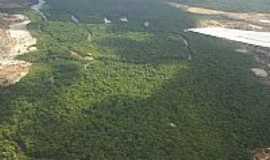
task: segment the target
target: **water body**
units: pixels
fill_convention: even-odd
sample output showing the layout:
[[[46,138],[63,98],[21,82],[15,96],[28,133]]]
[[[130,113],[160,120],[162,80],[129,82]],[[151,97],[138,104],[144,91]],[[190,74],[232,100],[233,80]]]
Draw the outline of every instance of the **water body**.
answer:
[[[41,17],[42,17],[44,21],[47,21],[47,17],[45,15],[41,10],[43,6],[46,2],[43,0],[38,0],[38,3],[31,6],[31,10],[32,9],[39,13]]]

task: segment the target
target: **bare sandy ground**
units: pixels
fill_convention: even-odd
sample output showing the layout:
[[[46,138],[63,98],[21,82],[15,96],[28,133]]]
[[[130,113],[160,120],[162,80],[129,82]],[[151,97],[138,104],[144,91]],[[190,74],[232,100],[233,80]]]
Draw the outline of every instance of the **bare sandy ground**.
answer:
[[[211,27],[207,28],[193,28],[186,30],[189,31],[199,33],[212,36],[214,37],[223,38],[234,41],[236,41],[253,45],[263,47],[269,47],[270,49],[270,32],[264,32],[248,31],[233,29],[224,28],[220,27]]]
[[[26,16],[22,15],[13,15],[6,19],[7,20],[10,18],[12,21],[7,30],[5,30],[5,37],[1,37],[1,42],[5,42],[6,39],[7,43],[9,43],[4,45],[9,46],[9,47],[4,50],[0,56],[0,86],[7,86],[12,85],[16,83],[22,79],[23,77],[27,75],[30,69],[31,63],[19,60],[16,60],[16,56],[20,55],[36,50],[36,47],[34,47],[37,41],[31,34],[27,29],[27,25],[32,22]]]
[[[167,2],[167,4],[173,7],[175,7],[183,10],[187,12],[196,14],[209,15],[218,15],[223,14],[226,12],[209,9],[196,7],[194,7],[190,6],[179,3],[169,2]]]
[[[21,22],[13,24],[10,25],[8,30],[7,31],[12,39],[15,41],[15,46],[13,47],[12,48],[10,52],[10,57],[13,58],[18,55],[24,54],[30,51],[32,51],[36,49],[35,47],[31,47],[35,45],[37,40],[36,39],[32,37],[31,33],[27,30],[27,25],[31,23],[31,22],[28,18],[23,15],[13,15],[18,18],[17,19],[21,21]]]

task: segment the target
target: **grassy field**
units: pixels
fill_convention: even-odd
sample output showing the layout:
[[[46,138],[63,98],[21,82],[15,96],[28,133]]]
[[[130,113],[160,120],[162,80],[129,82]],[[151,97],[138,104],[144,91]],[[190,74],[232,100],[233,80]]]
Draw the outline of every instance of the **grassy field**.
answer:
[[[38,51],[19,57],[22,59],[30,61],[34,64],[31,73],[15,86],[0,89],[0,159],[9,160],[114,160],[177,160],[181,159],[204,160],[228,160],[232,159],[245,160],[250,158],[250,152],[257,147],[264,147],[270,144],[269,127],[263,127],[269,124],[270,88],[261,84],[253,77],[248,69],[256,64],[252,57],[235,52],[239,44],[189,33],[183,33],[184,29],[192,26],[196,18],[168,6],[157,0],[119,0],[115,1],[101,0],[47,0],[49,6],[44,7],[44,12],[49,17],[49,22],[43,22],[39,16],[30,11],[25,12],[34,21],[29,27],[38,39]],[[185,44],[182,35],[187,39],[193,52],[191,61],[186,57],[189,51]],[[123,16],[127,16],[130,21],[126,24],[121,24],[118,19]],[[81,24],[73,24],[71,19],[72,14],[79,18]],[[113,25],[103,25],[104,16],[112,20]],[[142,25],[146,21],[150,22],[149,28]],[[77,56],[72,55],[70,51],[77,52]],[[90,55],[94,60],[85,59]]]

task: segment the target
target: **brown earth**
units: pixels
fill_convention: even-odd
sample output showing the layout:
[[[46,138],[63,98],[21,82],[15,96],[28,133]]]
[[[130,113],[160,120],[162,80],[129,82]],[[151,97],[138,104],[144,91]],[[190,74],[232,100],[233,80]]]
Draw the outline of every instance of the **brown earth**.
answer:
[[[0,86],[6,87],[14,84],[21,80],[22,78],[28,74],[30,69],[31,63],[28,63],[24,61],[12,61],[12,62],[5,64],[0,64]]]
[[[255,150],[254,152],[253,150],[254,157],[253,155],[253,160],[270,160],[270,148],[258,148],[256,149]]]

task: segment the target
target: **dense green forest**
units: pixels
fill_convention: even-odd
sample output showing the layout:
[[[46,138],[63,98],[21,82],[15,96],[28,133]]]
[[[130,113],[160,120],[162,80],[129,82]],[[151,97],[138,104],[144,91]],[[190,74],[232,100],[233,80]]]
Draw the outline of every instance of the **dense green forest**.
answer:
[[[258,147],[267,147],[270,142],[270,130],[267,126],[270,121],[270,87],[263,85],[249,73],[249,68],[256,66],[254,59],[250,56],[235,52],[239,44],[190,33],[183,32],[183,30],[193,25],[197,17],[185,13],[165,5],[164,1],[154,0],[48,0],[43,10],[49,21],[43,21],[41,17],[33,11],[25,10],[24,13],[30,17],[33,23],[29,26],[34,36],[38,38],[37,51],[24,55],[18,58],[32,62],[33,66],[29,75],[14,86],[0,89],[0,159],[7,160],[163,160],[178,160],[182,159],[203,160],[245,160],[250,159],[251,151]],[[105,25],[103,21],[104,17],[108,17],[113,22],[109,25]],[[70,16],[75,16],[80,20],[79,24],[73,22]],[[126,23],[118,21],[122,17],[127,17],[130,22]],[[143,25],[145,21],[151,24],[147,27]],[[192,59],[187,57],[192,54]]]

